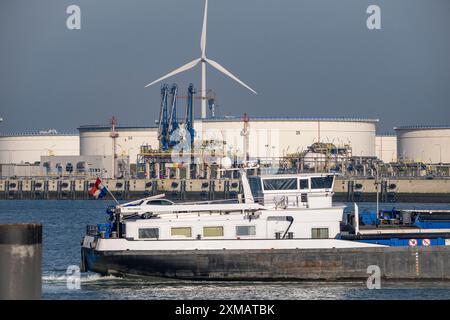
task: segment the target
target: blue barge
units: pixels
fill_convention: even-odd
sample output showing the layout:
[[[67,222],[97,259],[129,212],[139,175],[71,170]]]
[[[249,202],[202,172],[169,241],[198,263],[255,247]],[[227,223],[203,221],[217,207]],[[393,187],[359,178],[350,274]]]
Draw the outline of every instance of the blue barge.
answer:
[[[365,212],[359,213],[357,205],[355,207],[355,213],[347,216],[348,223],[343,225],[341,236],[342,239],[397,247],[407,246],[412,247],[418,247],[441,246],[450,245],[450,211],[446,210],[404,210],[400,209],[382,210],[378,212]]]

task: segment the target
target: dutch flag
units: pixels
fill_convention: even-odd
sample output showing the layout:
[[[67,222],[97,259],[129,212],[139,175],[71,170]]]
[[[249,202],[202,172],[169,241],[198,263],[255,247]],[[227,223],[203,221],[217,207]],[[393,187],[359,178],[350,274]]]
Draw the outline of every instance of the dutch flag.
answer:
[[[97,177],[94,187],[93,185],[89,190],[89,194],[96,198],[97,199],[101,198],[105,196],[107,192],[107,190],[106,186],[103,185],[100,179],[100,178]]]

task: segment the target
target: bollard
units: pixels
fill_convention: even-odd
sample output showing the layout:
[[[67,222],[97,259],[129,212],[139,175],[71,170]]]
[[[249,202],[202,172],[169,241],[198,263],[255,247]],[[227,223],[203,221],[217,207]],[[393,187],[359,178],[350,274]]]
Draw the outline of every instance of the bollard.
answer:
[[[31,300],[40,299],[42,291],[42,225],[38,224],[0,224],[0,299],[11,300],[18,300],[22,299]]]

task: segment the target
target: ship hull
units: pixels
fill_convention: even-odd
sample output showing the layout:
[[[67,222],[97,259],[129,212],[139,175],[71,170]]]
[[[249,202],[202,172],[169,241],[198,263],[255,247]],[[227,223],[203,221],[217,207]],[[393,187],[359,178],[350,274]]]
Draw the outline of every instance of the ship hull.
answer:
[[[366,280],[378,268],[370,267],[378,265],[381,279],[396,280],[450,280],[450,247],[446,246],[438,247],[394,247],[372,248],[315,249],[223,250],[194,250],[102,251],[83,247],[81,252],[82,258],[82,271],[91,271],[106,275],[116,275],[125,276],[130,275],[193,280],[221,280],[226,281],[259,280],[315,280],[336,281],[362,279]]]

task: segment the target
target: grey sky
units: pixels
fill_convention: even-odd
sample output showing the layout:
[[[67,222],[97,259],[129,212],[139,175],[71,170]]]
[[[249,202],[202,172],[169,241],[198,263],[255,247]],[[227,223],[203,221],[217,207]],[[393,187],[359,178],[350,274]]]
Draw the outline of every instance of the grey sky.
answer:
[[[392,126],[406,124],[448,124],[450,117],[450,0],[397,0],[393,1],[371,0],[209,0],[207,55],[222,64],[260,93],[256,96],[210,67],[207,72],[208,87],[216,92],[219,106],[218,114],[241,115],[246,111],[250,116],[361,117],[380,118],[379,131],[392,131]],[[204,0],[41,0],[37,1],[15,0],[0,0],[0,115],[5,120],[0,126],[0,131],[14,132],[53,128],[74,131],[79,125],[105,123],[114,113],[120,124],[152,125],[158,116],[160,84],[144,90],[146,84],[177,67],[200,56],[199,46]],[[369,4],[379,4],[382,11],[382,30],[371,31],[366,28],[366,9]],[[66,7],[71,4],[80,5],[82,13],[82,30],[66,29]],[[198,89],[200,80],[200,66],[168,81],[178,83],[183,95],[191,81]],[[199,115],[199,103],[195,112]]]

